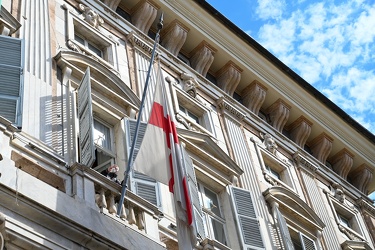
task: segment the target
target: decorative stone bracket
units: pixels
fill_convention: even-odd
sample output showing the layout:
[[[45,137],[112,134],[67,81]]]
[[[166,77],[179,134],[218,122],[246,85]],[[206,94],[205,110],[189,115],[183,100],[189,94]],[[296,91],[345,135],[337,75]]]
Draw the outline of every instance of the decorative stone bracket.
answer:
[[[258,81],[254,80],[253,82],[242,91],[243,104],[251,111],[255,114],[258,115],[260,109],[266,97],[266,93],[268,89]]]
[[[236,65],[231,61],[229,61],[216,73],[216,77],[218,86],[225,92],[231,96],[232,96],[241,79],[241,74],[243,70]]]
[[[202,41],[190,54],[191,54],[190,63],[193,68],[199,73],[205,77],[214,59],[214,54],[215,54],[217,50],[215,49],[206,42]]]
[[[83,12],[84,20],[92,26],[97,29],[98,29],[100,25],[103,25],[104,21],[99,15],[97,12],[86,6],[82,4],[79,4],[79,9]]]
[[[287,104],[283,101],[283,100],[279,99],[277,101],[273,103],[270,107],[267,108],[266,113],[270,115],[271,124],[274,128],[280,132],[282,132],[283,129],[289,117],[291,106]]]

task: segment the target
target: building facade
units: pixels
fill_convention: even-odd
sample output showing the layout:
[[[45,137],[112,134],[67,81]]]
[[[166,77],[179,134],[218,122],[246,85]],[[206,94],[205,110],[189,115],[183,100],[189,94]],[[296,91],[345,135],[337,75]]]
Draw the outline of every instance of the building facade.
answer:
[[[180,141],[187,155],[187,163],[193,189],[192,196],[198,232],[197,249],[327,249],[375,249],[375,207],[367,195],[375,190],[375,137],[275,57],[204,1],[144,0],[2,0],[0,17],[0,249],[178,249],[174,202],[167,186],[154,180],[151,176],[132,171],[129,180],[129,187],[120,216],[116,216],[121,186],[133,136],[135,118],[138,114],[159,17],[164,14],[164,23],[150,82],[161,78],[171,98]],[[151,103],[146,103],[145,110],[149,112]],[[141,119],[148,121],[146,111]]]

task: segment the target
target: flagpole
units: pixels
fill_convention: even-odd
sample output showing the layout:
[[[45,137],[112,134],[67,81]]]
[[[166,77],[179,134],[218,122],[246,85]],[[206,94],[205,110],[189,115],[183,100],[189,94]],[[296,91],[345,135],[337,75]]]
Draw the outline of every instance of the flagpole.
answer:
[[[152,52],[149,66],[147,74],[140,107],[138,114],[135,130],[133,139],[129,155],[128,161],[127,168],[124,174],[124,179],[122,183],[121,195],[120,199],[118,203],[117,215],[120,216],[121,211],[125,196],[128,185],[129,174],[131,170],[133,165],[133,161],[134,151],[138,135],[138,133],[140,125],[142,113],[143,112],[146,95],[149,83],[150,76],[153,63],[155,57],[156,47],[159,42],[160,38],[160,32],[163,26],[163,12],[160,17],[159,22],[157,25],[158,30],[156,34]]]

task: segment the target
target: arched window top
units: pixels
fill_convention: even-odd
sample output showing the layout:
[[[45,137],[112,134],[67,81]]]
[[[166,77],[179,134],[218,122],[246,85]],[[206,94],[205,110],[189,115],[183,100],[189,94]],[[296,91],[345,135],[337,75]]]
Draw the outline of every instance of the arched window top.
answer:
[[[276,203],[278,204],[280,209],[285,217],[290,218],[295,221],[298,220],[298,222],[304,225],[312,231],[315,232],[316,230],[321,231],[326,226],[323,222],[314,211],[310,208],[308,204],[290,190],[280,186],[276,186],[270,188],[266,190],[263,194],[266,200],[269,204]]]

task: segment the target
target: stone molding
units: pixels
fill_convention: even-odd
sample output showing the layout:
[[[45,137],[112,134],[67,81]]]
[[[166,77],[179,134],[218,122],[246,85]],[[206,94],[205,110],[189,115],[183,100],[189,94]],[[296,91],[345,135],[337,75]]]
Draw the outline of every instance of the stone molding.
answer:
[[[271,106],[267,108],[266,112],[269,116],[271,121],[271,125],[277,130],[281,133],[289,117],[291,106],[289,105],[281,99],[276,100]]]
[[[307,159],[298,152],[297,152],[293,155],[293,159],[297,162],[299,167],[303,166],[307,169],[311,171],[311,172],[315,174],[319,168],[313,163]]]
[[[151,56],[153,48],[141,38],[133,32],[130,32],[127,37],[129,41],[133,46],[146,54]]]
[[[243,70],[231,61],[228,61],[221,69],[216,72],[216,76],[217,84],[222,90],[231,96],[232,96],[241,79],[241,74]]]
[[[239,122],[243,120],[245,118],[245,114],[243,113],[228,102],[223,98],[220,98],[218,101],[218,107],[223,110],[223,111],[231,114],[238,119]]]
[[[252,83],[243,90],[241,95],[243,100],[243,104],[251,111],[255,114],[258,115],[260,109],[266,97],[266,93],[268,89],[262,84],[256,80],[255,79]]]

